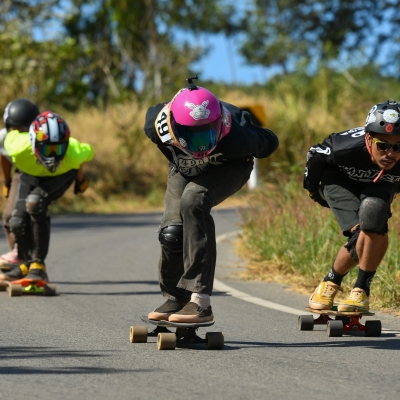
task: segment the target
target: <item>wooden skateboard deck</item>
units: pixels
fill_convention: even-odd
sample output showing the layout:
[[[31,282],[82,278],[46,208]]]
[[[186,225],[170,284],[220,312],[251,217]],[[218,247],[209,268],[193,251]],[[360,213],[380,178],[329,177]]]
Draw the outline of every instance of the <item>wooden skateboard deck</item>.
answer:
[[[372,312],[360,312],[356,311],[348,312],[341,312],[337,310],[337,306],[335,306],[330,310],[318,310],[308,307],[305,308],[305,310],[314,313],[324,315],[346,316],[372,316],[376,314]]]
[[[179,344],[194,344],[205,343],[208,350],[216,350],[223,349],[224,345],[224,337],[222,332],[207,332],[204,339],[198,336],[196,332],[199,328],[212,326],[215,322],[215,320],[201,323],[180,323],[165,321],[149,320],[146,315],[140,317],[144,323],[149,324],[156,325],[156,329],[150,332],[148,332],[147,326],[131,326],[130,331],[130,342],[132,343],[147,342],[147,337],[157,337],[157,345],[159,350],[172,350]],[[175,328],[176,332],[171,332],[168,328]]]
[[[212,321],[200,323],[181,323],[173,322],[162,320],[149,320],[146,316],[142,316],[140,317],[143,322],[147,324],[151,324],[159,326],[169,327],[182,328],[195,328],[211,326],[216,322],[214,320]]]

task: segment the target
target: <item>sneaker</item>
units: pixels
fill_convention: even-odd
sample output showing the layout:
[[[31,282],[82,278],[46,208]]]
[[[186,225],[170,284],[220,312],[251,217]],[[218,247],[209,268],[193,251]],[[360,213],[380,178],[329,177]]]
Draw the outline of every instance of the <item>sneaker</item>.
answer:
[[[338,291],[343,289],[338,285],[329,281],[322,281],[319,285],[309,299],[309,307],[318,310],[327,310],[331,309],[333,305],[334,299]]]
[[[338,311],[351,312],[369,312],[369,298],[364,290],[360,288],[353,288],[350,293],[347,299],[342,302],[338,307]]]
[[[28,274],[29,270],[28,266],[25,264],[21,264],[17,266],[16,266],[9,271],[4,273],[0,273],[0,280],[7,281],[13,281],[18,280],[23,278]]]
[[[46,268],[44,264],[39,262],[34,262],[30,265],[29,269],[29,273],[24,277],[28,279],[38,280],[42,280],[46,282],[48,282],[48,276],[46,272]]]
[[[18,259],[18,254],[16,249],[14,249],[0,256],[0,269],[3,270],[10,270],[14,267],[18,265],[22,264],[22,261]]]
[[[153,311],[148,314],[148,319],[151,320],[159,320],[159,321],[163,320],[167,321],[170,315],[175,313],[179,311],[183,308],[186,303],[168,299],[168,300],[159,307]]]
[[[211,306],[205,309],[202,308],[193,302],[189,302],[179,311],[169,316],[168,321],[172,322],[189,323],[199,323],[213,321],[213,316]]]

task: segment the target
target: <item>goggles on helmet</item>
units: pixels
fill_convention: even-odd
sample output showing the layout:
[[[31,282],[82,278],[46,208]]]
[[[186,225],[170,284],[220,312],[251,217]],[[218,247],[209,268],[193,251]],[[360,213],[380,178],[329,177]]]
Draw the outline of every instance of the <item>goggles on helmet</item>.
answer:
[[[67,146],[67,142],[63,143],[57,144],[43,144],[41,143],[37,145],[37,149],[39,154],[45,157],[48,157],[52,155],[57,156],[62,156],[65,154]]]
[[[202,125],[189,126],[181,125],[175,121],[172,112],[171,114],[170,123],[175,137],[181,147],[182,148],[192,153],[207,152],[211,151],[216,145],[220,136],[222,125],[222,119],[220,118],[212,122]]]

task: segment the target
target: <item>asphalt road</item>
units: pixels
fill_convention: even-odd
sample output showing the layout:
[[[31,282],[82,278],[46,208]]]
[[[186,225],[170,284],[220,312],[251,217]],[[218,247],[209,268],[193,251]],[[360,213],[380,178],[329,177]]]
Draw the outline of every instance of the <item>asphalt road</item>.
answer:
[[[49,277],[57,286],[58,295],[54,297],[10,297],[0,292],[0,397],[15,399],[37,398],[44,399],[152,399],[156,398],[175,399],[338,399],[400,399],[400,356],[400,318],[379,314],[384,330],[381,337],[369,338],[360,333],[330,339],[321,326],[312,331],[298,331],[297,319],[307,302],[307,296],[297,294],[277,284],[239,281],[235,276],[244,263],[232,253],[232,236],[224,234],[237,230],[240,217],[235,210],[216,210],[214,214],[219,239],[216,289],[211,301],[216,321],[215,326],[198,331],[201,336],[207,331],[224,331],[225,349],[220,351],[207,351],[200,345],[168,351],[157,351],[156,339],[151,337],[147,343],[129,343],[129,329],[131,325],[142,325],[140,318],[163,302],[157,282],[157,266],[159,251],[157,232],[161,214],[92,215],[53,217],[50,251],[47,261]],[[0,252],[7,251],[4,236],[0,243]]]

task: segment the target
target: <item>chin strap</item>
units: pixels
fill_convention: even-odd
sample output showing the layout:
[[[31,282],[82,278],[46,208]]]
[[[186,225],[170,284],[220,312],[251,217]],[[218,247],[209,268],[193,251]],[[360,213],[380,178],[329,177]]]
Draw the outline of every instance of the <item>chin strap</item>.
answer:
[[[372,158],[373,160],[374,158],[372,152],[367,139],[367,137],[365,134],[365,139],[366,147],[368,152]],[[384,171],[383,167],[377,176],[373,181],[373,183],[376,183],[382,176],[385,170]]]

